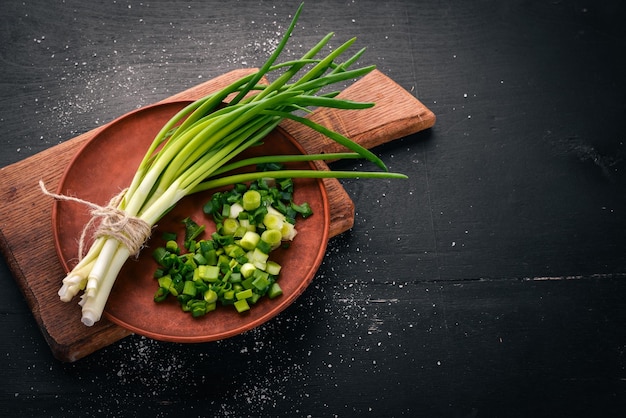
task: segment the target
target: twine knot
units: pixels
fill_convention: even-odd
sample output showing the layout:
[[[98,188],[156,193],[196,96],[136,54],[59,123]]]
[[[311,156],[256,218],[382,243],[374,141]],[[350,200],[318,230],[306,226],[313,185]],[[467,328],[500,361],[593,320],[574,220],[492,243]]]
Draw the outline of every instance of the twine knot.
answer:
[[[85,241],[88,231],[95,225],[98,220],[100,221],[93,235],[94,239],[102,237],[110,237],[115,239],[129,250],[131,255],[137,255],[151,234],[152,228],[150,224],[139,218],[131,216],[126,212],[117,207],[126,193],[127,189],[122,190],[119,194],[113,197],[104,207],[91,202],[78,198],[49,192],[46,188],[43,181],[40,179],[39,184],[41,189],[44,194],[60,201],[71,201],[76,202],[91,208],[91,217],[83,229],[79,241],[78,256],[79,260],[83,258]]]

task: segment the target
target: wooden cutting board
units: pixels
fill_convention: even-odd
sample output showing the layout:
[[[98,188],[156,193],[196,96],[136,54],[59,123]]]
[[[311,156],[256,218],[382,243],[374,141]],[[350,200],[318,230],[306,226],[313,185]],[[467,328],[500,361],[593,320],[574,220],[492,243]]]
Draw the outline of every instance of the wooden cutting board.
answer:
[[[130,334],[127,330],[103,319],[93,327],[85,327],[80,320],[80,307],[74,302],[62,303],[56,295],[65,273],[57,257],[51,226],[52,201],[43,195],[37,183],[42,179],[49,190],[55,190],[69,162],[82,145],[104,127],[100,127],[0,170],[0,246],[10,269],[55,357],[62,361],[73,362]],[[343,91],[341,97],[359,101],[375,102],[376,106],[370,109],[354,111],[350,110],[319,109],[308,117],[327,127],[343,134],[367,148],[373,147],[431,127],[435,122],[435,115],[417,99],[377,69]],[[330,237],[335,236],[352,228],[354,220],[354,204],[337,179],[324,179],[328,194],[331,214]],[[334,142],[313,130],[291,121],[286,121],[281,125],[310,153],[342,151]],[[254,69],[237,70],[203,83],[162,101],[193,100],[204,96],[255,70]],[[318,169],[329,169],[325,162],[318,162]]]

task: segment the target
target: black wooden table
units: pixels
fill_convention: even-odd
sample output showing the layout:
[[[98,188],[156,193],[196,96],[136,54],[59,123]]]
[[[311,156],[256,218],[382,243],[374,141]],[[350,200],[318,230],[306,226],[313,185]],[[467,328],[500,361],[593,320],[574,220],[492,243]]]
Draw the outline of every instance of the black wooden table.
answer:
[[[408,182],[342,181],[356,205],[357,220],[351,231],[333,239],[312,286],[280,316],[251,332],[219,342],[191,345],[157,342],[133,335],[74,363],[55,361],[4,261],[0,264],[0,355],[3,365],[0,380],[0,416],[160,416],[429,417],[624,416],[626,409],[626,106],[624,6],[620,2],[548,1],[390,1],[356,0],[307,2],[288,54],[298,55],[329,31],[336,31],[337,43],[355,35],[368,50],[362,62],[375,65],[427,105],[439,117],[434,128],[375,149],[392,170],[409,174]],[[278,41],[298,3],[255,1],[25,1],[3,0],[0,11],[0,167],[13,164],[126,113],[234,69],[259,66]],[[332,167],[353,169],[358,163],[340,162]]]

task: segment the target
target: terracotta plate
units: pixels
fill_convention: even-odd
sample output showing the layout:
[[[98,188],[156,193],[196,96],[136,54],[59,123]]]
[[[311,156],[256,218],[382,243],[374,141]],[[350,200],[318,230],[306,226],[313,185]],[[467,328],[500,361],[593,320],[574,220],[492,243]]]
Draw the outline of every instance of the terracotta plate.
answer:
[[[252,307],[248,313],[240,314],[230,307],[221,307],[201,318],[194,318],[181,310],[174,299],[157,304],[152,299],[158,285],[153,277],[156,265],[151,257],[152,250],[162,243],[160,238],[165,231],[178,232],[180,237],[184,237],[184,229],[180,221],[190,215],[197,223],[206,225],[206,235],[214,231],[213,222],[203,214],[202,207],[214,191],[209,191],[186,197],[157,224],[147,245],[137,258],[132,258],[127,261],[117,279],[103,314],[113,322],[135,333],[159,340],[178,342],[202,342],[226,338],[251,329],[269,320],[290,305],[304,290],[312,280],[325,254],[329,228],[329,207],[326,191],[321,180],[295,179],[295,199],[298,203],[309,202],[315,215],[297,222],[298,234],[288,250],[276,250],[271,257],[283,266],[278,280],[285,294],[273,300],[265,298]],[[147,148],[158,131],[173,114],[189,102],[175,102],[150,106],[130,113],[109,124],[80,150],[67,168],[57,193],[74,196],[102,205],[129,184],[135,171]],[[64,268],[68,271],[77,263],[77,240],[84,225],[89,219],[88,209],[77,203],[56,201],[53,210],[53,230],[57,251]],[[264,144],[251,150],[247,155],[303,153],[302,149],[284,130],[276,129],[266,140]],[[291,167],[314,168],[310,163],[298,163]],[[76,321],[81,319],[78,311]]]

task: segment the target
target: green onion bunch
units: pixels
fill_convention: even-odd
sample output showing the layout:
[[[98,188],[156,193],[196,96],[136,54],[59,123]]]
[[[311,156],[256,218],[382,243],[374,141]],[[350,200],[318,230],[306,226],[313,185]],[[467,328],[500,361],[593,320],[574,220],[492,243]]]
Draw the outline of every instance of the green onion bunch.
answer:
[[[276,49],[259,70],[236,81],[223,89],[191,103],[171,118],[154,138],[138,168],[130,185],[117,205],[117,210],[152,227],[182,198],[190,194],[232,184],[267,178],[406,178],[402,174],[390,173],[382,161],[371,152],[345,137],[299,115],[315,107],[324,107],[342,109],[362,109],[372,107],[373,103],[356,102],[337,98],[338,92],[322,93],[328,86],[360,77],[374,70],[374,65],[351,69],[363,54],[364,48],[344,60],[340,59],[356,40],[351,39],[323,56],[318,56],[327,46],[333,34],[326,35],[299,59],[276,63],[293,31],[302,9],[301,4]],[[70,302],[81,290],[82,322],[89,327],[99,321],[116,278],[131,252],[119,239],[109,236],[96,238],[86,254],[65,278],[59,292],[61,300]],[[258,144],[285,119],[291,119],[315,129],[347,148],[350,152],[315,155],[274,156],[270,155],[232,162],[235,158],[248,148]],[[382,170],[373,172],[309,170],[281,170],[232,174],[232,170],[243,166],[262,163],[323,159],[358,158],[370,160]],[[268,84],[262,84],[263,78],[271,75],[276,78]]]

